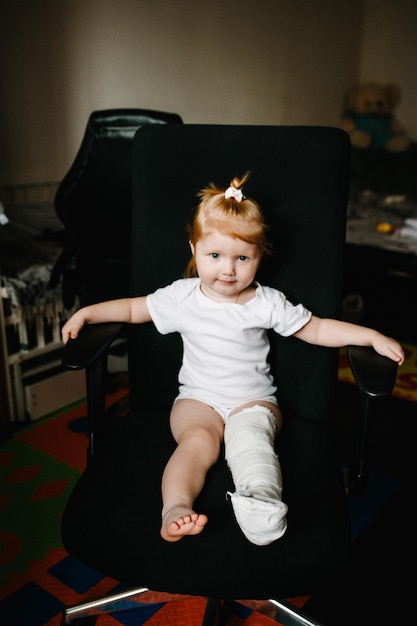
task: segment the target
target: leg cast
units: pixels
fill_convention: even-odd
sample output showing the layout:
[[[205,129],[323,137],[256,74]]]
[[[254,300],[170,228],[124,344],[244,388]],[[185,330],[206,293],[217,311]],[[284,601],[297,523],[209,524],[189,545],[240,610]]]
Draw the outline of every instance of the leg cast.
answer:
[[[224,435],[225,455],[234,481],[235,491],[231,496],[232,505],[238,524],[248,540],[257,545],[266,545],[282,536],[287,528],[286,517],[287,507],[282,501],[282,478],[280,464],[274,449],[276,428],[275,415],[266,407],[258,405],[246,408],[231,416],[226,423]]]

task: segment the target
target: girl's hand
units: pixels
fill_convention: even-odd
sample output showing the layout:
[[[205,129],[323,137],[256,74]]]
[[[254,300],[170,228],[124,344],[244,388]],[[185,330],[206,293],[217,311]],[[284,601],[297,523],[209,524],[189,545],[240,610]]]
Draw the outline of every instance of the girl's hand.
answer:
[[[64,345],[67,343],[69,339],[76,339],[80,331],[85,324],[86,320],[80,311],[78,311],[71,316],[71,317],[64,325],[61,330],[61,334]]]
[[[378,333],[375,338],[372,344],[375,351],[384,356],[388,357],[394,361],[398,363],[398,365],[402,365],[405,359],[404,351],[401,345],[395,340],[391,338]]]

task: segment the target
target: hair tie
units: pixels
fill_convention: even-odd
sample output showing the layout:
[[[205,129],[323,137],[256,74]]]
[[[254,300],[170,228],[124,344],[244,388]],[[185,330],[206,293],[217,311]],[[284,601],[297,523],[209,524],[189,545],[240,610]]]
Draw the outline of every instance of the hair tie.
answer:
[[[234,198],[236,201],[240,202],[245,199],[245,197],[241,189],[238,189],[232,186],[230,186],[225,192],[225,199],[232,198]]]

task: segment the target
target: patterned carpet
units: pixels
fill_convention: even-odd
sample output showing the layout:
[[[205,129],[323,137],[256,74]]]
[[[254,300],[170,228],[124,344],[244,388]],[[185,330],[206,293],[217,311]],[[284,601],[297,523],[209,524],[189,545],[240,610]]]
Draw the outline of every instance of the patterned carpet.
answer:
[[[85,405],[82,403],[57,416],[52,416],[18,432],[1,446],[0,461],[3,488],[0,498],[1,524],[0,537],[2,546],[0,578],[2,623],[12,626],[57,626],[60,622],[60,612],[65,605],[76,603],[87,593],[92,598],[115,588],[116,581],[107,579],[72,559],[62,547],[60,535],[60,518],[64,506],[85,462],[87,442],[85,431],[86,424]],[[115,402],[125,395],[125,390],[111,396],[110,402]]]
[[[68,555],[62,546],[60,536],[60,517],[65,503],[84,465],[87,442],[85,434],[86,428],[85,405],[81,403],[69,408],[66,412],[51,416],[19,431],[0,445],[0,475],[1,479],[0,502],[0,623],[6,626],[59,626],[62,609],[83,599],[97,597],[120,589],[119,583],[113,579],[105,578]],[[164,624],[191,625],[201,623],[204,607],[204,599],[197,598],[180,602],[161,603],[150,606],[145,616],[138,617],[138,611],[126,610],[116,616],[102,615],[94,623],[98,626],[126,626],[137,625],[158,626]],[[358,499],[351,498],[349,503],[353,520],[352,539],[356,538],[368,524],[374,514],[396,490],[397,482],[389,477],[371,473],[369,484],[370,496],[365,507]],[[417,350],[406,345],[407,361],[400,370],[394,396],[417,402]],[[254,626],[266,626],[273,622],[247,608],[236,606],[228,624]],[[126,390],[120,390],[109,396],[109,404],[123,406],[126,401]],[[350,382],[346,368],[346,356],[342,353],[340,363],[340,380]],[[307,599],[300,599],[301,604]]]

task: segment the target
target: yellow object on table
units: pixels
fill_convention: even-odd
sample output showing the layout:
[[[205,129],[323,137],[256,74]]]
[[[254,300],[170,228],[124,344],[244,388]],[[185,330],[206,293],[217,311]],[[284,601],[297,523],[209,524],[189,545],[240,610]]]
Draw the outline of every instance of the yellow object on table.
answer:
[[[391,234],[395,229],[395,225],[388,221],[382,221],[378,223],[376,227],[377,232],[384,234]]]

